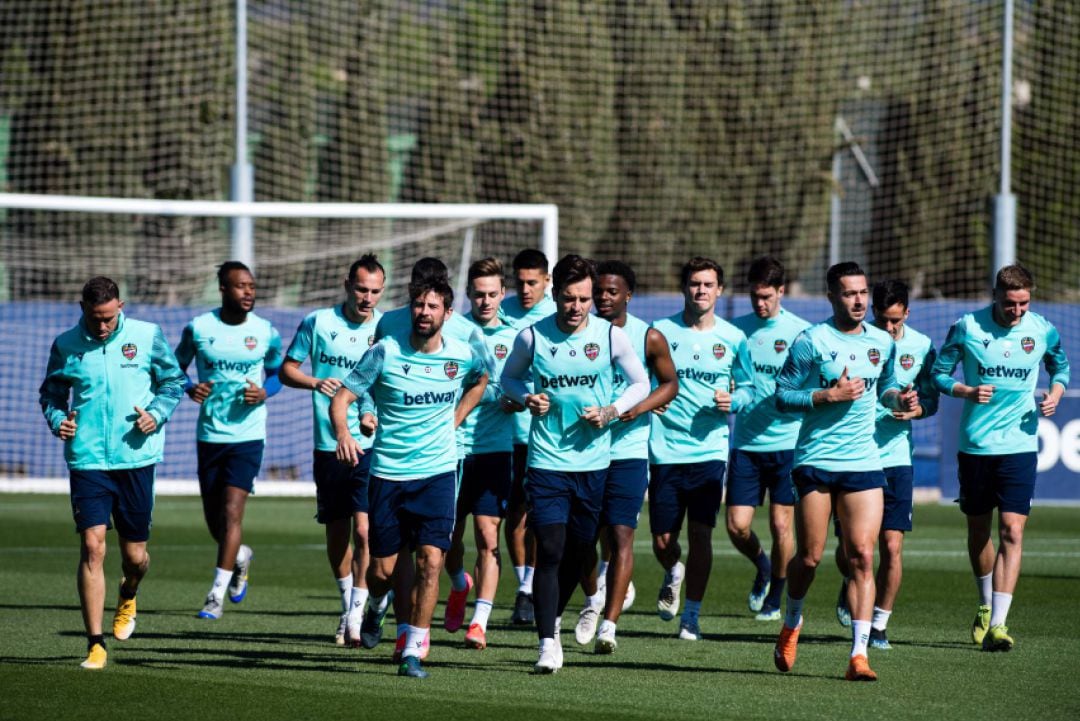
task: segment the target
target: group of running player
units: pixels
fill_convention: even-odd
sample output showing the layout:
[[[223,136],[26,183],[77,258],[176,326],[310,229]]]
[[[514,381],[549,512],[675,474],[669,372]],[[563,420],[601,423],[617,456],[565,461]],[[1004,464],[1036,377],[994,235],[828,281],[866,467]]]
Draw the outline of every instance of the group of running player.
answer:
[[[383,314],[377,308],[387,276],[375,256],[365,254],[348,269],[344,302],[305,316],[286,353],[272,324],[254,314],[255,280],[246,265],[228,261],[219,270],[222,306],[188,323],[174,356],[155,325],[124,318],[116,283],[96,277],[83,290],[81,322],[55,340],[40,400],[50,427],[66,444],[74,519],[83,541],[78,583],[88,639],[87,669],[105,667],[103,631],[105,530],[116,522],[124,565],[112,635],[126,640],[135,628],[137,587],[146,571],[154,466],[161,458],[164,425],[184,390],[198,404],[198,471],[206,523],[218,546],[213,582],[199,617],[219,620],[225,599],[244,600],[253,552],[242,540],[244,506],[260,467],[265,439],[266,400],[284,385],[312,392],[317,519],[325,528],[327,556],[342,599],[335,642],[374,648],[391,607],[398,622],[394,659],[402,676],[421,677],[444,566],[452,584],[442,623],[452,633],[463,627],[469,593],[476,596],[464,643],[483,650],[500,570],[500,529],[519,584],[510,620],[536,626],[540,644],[534,672],[552,673],[563,667],[560,621],[579,584],[587,597],[574,629],[577,641],[603,655],[615,652],[619,614],[633,602],[634,533],[647,495],[653,551],[664,572],[656,609],[664,621],[679,617],[679,639],[701,640],[699,617],[712,565],[712,533],[725,497],[727,535],[756,568],[747,604],[759,621],[783,621],[773,658],[781,672],[794,666],[805,598],[834,528],[843,583],[836,612],[853,637],[846,678],[873,681],[866,648],[889,649],[886,627],[900,586],[903,535],[912,528],[912,421],[934,414],[940,391],[965,400],[960,431],[960,505],[968,520],[969,551],[981,598],[971,637],[989,651],[1013,647],[1005,623],[1019,571],[1023,530],[1035,488],[1037,413],[1052,415],[1070,377],[1054,326],[1028,310],[1034,279],[1018,264],[998,271],[991,306],[958,319],[938,355],[930,339],[908,326],[908,288],[897,280],[870,285],[855,263],[833,265],[826,278],[832,317],[813,326],[784,309],[785,268],[770,256],[752,262],[746,279],[753,311],[728,323],[714,312],[724,289],[723,269],[709,258],[693,258],[681,268],[682,311],[649,324],[628,312],[637,281],[626,263],[564,256],[550,272],[545,255],[530,248],[514,257],[511,297],[500,262],[488,257],[468,267],[468,313],[455,313],[446,265],[431,257],[414,264],[407,305]],[[772,548],[768,554],[750,524],[768,492]],[[471,513],[477,554],[472,574],[466,571],[463,536]],[[1034,399],[1040,361],[1051,378],[1040,403]],[[1000,542],[995,549],[991,534],[993,509],[998,509]],[[687,524],[685,559],[678,539]],[[195,360],[197,382],[184,374]],[[963,382],[951,377],[962,363]]]

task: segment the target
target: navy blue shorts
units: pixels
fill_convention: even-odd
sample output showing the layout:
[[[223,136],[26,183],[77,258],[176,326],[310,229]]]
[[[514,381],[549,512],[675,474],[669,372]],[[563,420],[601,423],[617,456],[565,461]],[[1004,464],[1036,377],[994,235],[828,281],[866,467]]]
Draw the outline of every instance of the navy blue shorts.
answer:
[[[892,466],[884,469],[887,485],[884,491],[884,509],[881,530],[912,531],[913,494],[913,466]]]
[[[713,460],[697,463],[651,465],[648,491],[650,527],[653,534],[678,533],[681,529],[684,515],[691,521],[698,522],[711,528],[715,527],[717,515],[722,504],[724,475],[726,470],[726,462]]]
[[[70,470],[70,499],[77,532],[81,533],[88,528],[102,525],[112,529],[114,523],[120,537],[126,541],[141,542],[149,539],[154,496],[155,465],[151,464],[140,468],[117,470]]]
[[[372,557],[380,558],[392,556],[407,547],[412,551],[421,545],[433,546],[444,551],[449,550],[455,521],[455,501],[457,486],[457,474],[453,471],[424,478],[404,481],[392,481],[372,475],[369,482],[369,544]]]
[[[810,466],[799,466],[794,469],[792,475],[795,487],[800,499],[812,492],[857,492],[887,487],[885,475],[882,471],[839,471],[833,472],[820,469]]]
[[[522,444],[514,444],[513,449],[512,484],[508,502],[509,509],[518,508],[526,505],[526,498],[525,487],[527,476],[528,445]]]
[[[607,469],[595,471],[558,471],[529,468],[525,489],[527,501],[528,523],[532,529],[549,525],[566,524],[568,536],[585,543],[596,543]]]
[[[367,513],[369,506],[368,495],[369,477],[372,454],[367,452],[360,456],[358,465],[352,467],[339,461],[334,452],[314,450],[313,473],[316,487],[317,521],[323,524],[339,520],[350,519],[357,513]]]
[[[641,509],[649,484],[649,468],[647,459],[621,459],[612,461],[607,471],[600,520],[601,526],[624,526],[636,529]]]
[[[201,494],[205,496],[213,491],[220,491],[225,486],[233,486],[249,493],[253,492],[254,481],[260,470],[265,442],[260,440],[231,443],[213,443],[198,441],[197,446],[198,474]]]
[[[999,455],[974,455],[961,452],[957,454],[960,495],[957,501],[965,515],[983,515],[997,508],[1001,511],[1029,515],[1036,481],[1037,456],[1036,452]]]
[[[457,504],[457,518],[462,519],[469,514],[501,518],[505,517],[512,484],[512,471],[513,457],[511,451],[468,455],[463,461],[460,486]]]
[[[784,505],[794,505],[797,498],[792,476],[792,470],[794,459],[794,450],[770,452],[753,452],[733,449],[731,453],[726,486],[726,503],[729,508],[733,506],[762,506],[767,490],[772,503]]]

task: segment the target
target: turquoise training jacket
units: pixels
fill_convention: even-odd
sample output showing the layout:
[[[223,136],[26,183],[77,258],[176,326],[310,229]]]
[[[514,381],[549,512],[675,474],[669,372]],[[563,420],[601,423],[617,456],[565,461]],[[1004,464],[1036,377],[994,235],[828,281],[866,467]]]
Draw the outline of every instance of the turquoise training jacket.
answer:
[[[65,458],[71,470],[115,470],[143,467],[161,461],[164,448],[164,426],[183,394],[185,377],[161,330],[156,324],[126,318],[121,312],[116,329],[104,343],[90,335],[83,321],[57,337],[52,344],[45,378],[39,390],[42,409],[50,429],[57,436],[61,423],[72,409],[77,411],[75,437],[65,443]],[[141,407],[155,418],[159,427],[147,436],[135,428],[135,406]]]

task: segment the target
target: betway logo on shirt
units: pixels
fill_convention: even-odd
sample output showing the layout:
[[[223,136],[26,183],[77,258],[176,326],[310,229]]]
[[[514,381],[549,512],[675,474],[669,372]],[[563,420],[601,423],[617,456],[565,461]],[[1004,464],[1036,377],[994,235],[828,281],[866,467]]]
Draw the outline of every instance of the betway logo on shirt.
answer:
[[[825,389],[831,388],[838,385],[839,379],[828,379],[823,374],[819,374],[819,384],[820,388]],[[868,393],[872,391],[875,386],[878,379],[876,378],[864,378],[864,391]],[[854,380],[854,377],[850,377],[849,380]]]
[[[332,356],[328,355],[320,349],[319,362],[326,365],[353,369],[358,365],[359,359],[352,359],[344,355]]]
[[[1022,380],[1026,380],[1031,372],[1031,368],[1012,368],[1002,365],[987,367],[979,364],[977,369],[980,376],[987,378],[1013,378]]]
[[[684,369],[677,369],[677,375],[680,380],[694,380],[701,381],[708,384],[713,384],[724,378],[724,374],[716,372],[700,371],[694,368],[686,368]]]
[[[773,365],[762,363],[754,362],[753,367],[755,372],[761,375],[767,375],[773,377],[778,376],[782,369],[782,366]]]
[[[584,387],[593,388],[597,382],[599,377],[597,374],[586,374],[573,376],[560,374],[556,376],[540,378],[541,388],[567,388],[583,386]]]
[[[246,374],[257,365],[258,361],[235,361],[222,359],[215,361],[211,360],[204,363],[207,370],[228,371],[237,371],[241,373]]]
[[[454,391],[449,391],[441,393],[428,391],[423,393],[411,394],[407,392],[403,393],[404,406],[443,404],[453,403],[456,395]]]

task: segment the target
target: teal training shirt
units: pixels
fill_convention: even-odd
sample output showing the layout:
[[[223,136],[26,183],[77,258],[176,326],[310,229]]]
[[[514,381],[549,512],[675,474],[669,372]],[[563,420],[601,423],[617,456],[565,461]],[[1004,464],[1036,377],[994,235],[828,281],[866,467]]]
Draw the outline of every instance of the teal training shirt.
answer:
[[[612,324],[596,316],[590,316],[584,329],[574,334],[567,334],[558,328],[554,314],[539,321],[531,327],[533,340],[532,375],[534,393],[545,393],[550,400],[550,409],[544,416],[532,416],[528,464],[530,468],[559,471],[591,471],[605,469],[610,465],[610,429],[596,429],[580,417],[586,407],[605,406],[612,402],[613,369],[610,336]]]
[[[796,338],[787,361],[777,380],[777,402],[782,410],[802,410],[804,414],[795,451],[794,466],[808,466],[831,472],[854,472],[882,470],[881,458],[874,437],[878,399],[888,391],[898,389],[894,373],[895,346],[889,334],[864,322],[858,334],[846,334],[838,330],[832,318],[805,330]],[[865,391],[859,400],[813,405],[813,393],[836,385],[846,367],[850,378],[862,378],[865,384]]]
[[[71,409],[77,412],[75,437],[65,442],[64,455],[71,470],[118,470],[144,467],[161,461],[164,447],[164,426],[183,394],[184,376],[160,328],[155,324],[128,318],[121,312],[115,330],[104,343],[90,335],[83,321],[57,337],[52,344],[45,378],[40,388],[40,403],[50,429],[55,435]],[[159,428],[147,436],[134,429],[136,405],[155,417]]]
[[[434,353],[422,353],[412,348],[409,331],[385,337],[376,343],[363,357],[360,363],[345,379],[344,385],[361,399],[370,392],[378,410],[378,424],[372,449],[371,474],[392,481],[416,480],[448,472],[456,472],[458,456],[454,420],[456,402],[462,386],[477,382],[487,370],[485,360],[475,347],[456,338],[442,337],[442,347]]]
[[[283,360],[281,338],[269,321],[249,312],[242,324],[230,325],[220,321],[220,308],[195,317],[185,328],[176,351],[177,359],[184,370],[194,359],[197,367],[199,382],[213,381],[211,393],[200,407],[197,429],[197,439],[202,442],[233,443],[266,439],[266,403],[250,405],[244,402],[243,395],[249,380],[261,388],[265,371],[278,370]]]
[[[505,298],[500,307],[500,315],[519,331],[532,325],[544,318],[554,314],[556,310],[556,304],[550,296],[545,294],[535,305],[528,309],[524,309],[517,295]],[[527,412],[515,414],[514,418],[513,437],[514,444],[521,445],[528,445],[531,422],[531,415]],[[531,393],[533,387],[528,385]]]
[[[930,338],[905,324],[902,337],[896,342],[896,358],[894,369],[897,385],[902,389],[911,384],[918,393],[924,419],[937,412],[939,394],[932,381],[931,369],[936,358],[936,352]],[[877,408],[877,421],[875,431],[875,441],[879,448],[883,468],[912,465],[912,420],[897,420],[893,415],[893,411],[879,402]]]
[[[308,314],[300,324],[286,354],[287,358],[300,363],[310,358],[312,376],[319,378],[333,378],[344,379],[358,364],[362,356],[375,341],[375,328],[382,313],[376,309],[366,323],[354,323],[346,317],[341,304],[333,307],[320,309]],[[330,452],[336,451],[337,441],[330,422],[329,409],[331,398],[318,391],[312,391],[314,445],[316,450]],[[359,428],[359,407],[352,403],[348,410],[348,427],[364,451],[372,446],[373,438],[362,435]]]
[[[629,423],[624,423],[618,420],[613,421],[611,425],[611,460],[648,459],[648,447],[650,431],[650,414],[646,413],[639,416]],[[626,317],[626,322],[622,329],[629,339],[632,346],[642,365],[646,366],[646,343],[649,326],[646,322],[628,313]],[[624,393],[629,384],[618,367],[614,368],[612,400],[617,399]]]
[[[752,367],[756,399],[736,415],[732,444],[735,449],[753,452],[775,452],[795,449],[802,414],[779,411],[775,402],[776,379],[786,361],[795,338],[811,324],[782,308],[776,317],[763,319],[752,313],[734,319],[733,324],[746,335]]]
[[[990,402],[984,405],[964,400],[958,448],[962,452],[975,455],[1004,455],[1037,451],[1038,408],[1034,395],[1037,386],[1039,362],[1044,363],[1052,385],[1056,383],[1067,388],[1070,378],[1069,364],[1062,347],[1057,329],[1043,317],[1030,311],[1023,316],[1019,324],[1011,328],[1002,327],[994,320],[991,306],[962,316],[952,327],[933,367],[934,383],[942,393],[950,394],[956,382],[951,376],[957,365],[962,363],[964,384],[972,386],[993,385],[995,389]]]
[[[468,415],[458,428],[461,443],[465,455],[512,451],[514,416],[520,414],[509,414],[502,411],[501,401],[502,395],[499,379],[518,332],[514,327],[500,318],[498,324],[492,327],[480,326],[470,314],[466,317],[482,332],[487,352],[494,361],[494,367],[481,403]]]
[[[720,460],[726,461],[728,456],[728,414],[716,409],[714,391],[723,390],[732,394],[732,411],[738,413],[754,401],[754,392],[751,366],[745,334],[730,323],[714,315],[714,326],[706,330],[697,330],[685,324],[682,311],[674,315],[654,322],[653,327],[664,335],[668,343],[679,380],[678,394],[663,414],[652,414],[649,448],[650,462],[654,464],[684,464]]]

